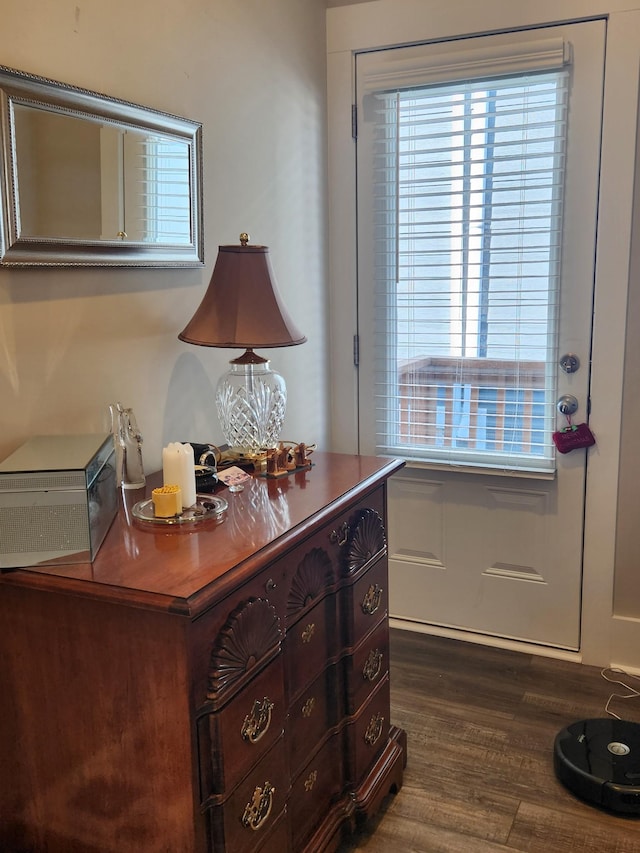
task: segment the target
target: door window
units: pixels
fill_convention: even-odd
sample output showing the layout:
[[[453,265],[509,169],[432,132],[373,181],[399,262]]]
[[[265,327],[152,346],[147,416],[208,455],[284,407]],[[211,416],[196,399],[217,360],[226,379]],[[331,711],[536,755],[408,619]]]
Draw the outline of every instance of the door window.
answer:
[[[487,76],[484,62],[482,76],[417,85],[414,76],[406,86],[385,86],[385,75],[366,75],[363,117],[366,130],[358,156],[370,160],[370,221],[375,249],[373,314],[374,338],[372,371],[376,452],[427,460],[550,471],[555,465],[551,437],[555,421],[557,325],[569,69],[561,46],[552,70],[530,68]]]

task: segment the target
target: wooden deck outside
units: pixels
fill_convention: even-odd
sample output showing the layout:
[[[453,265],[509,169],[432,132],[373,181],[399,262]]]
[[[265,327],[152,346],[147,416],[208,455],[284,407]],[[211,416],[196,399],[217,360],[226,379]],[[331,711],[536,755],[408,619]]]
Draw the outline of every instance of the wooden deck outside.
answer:
[[[510,416],[514,411],[520,440],[520,453],[530,453],[535,442],[534,412],[537,404],[536,392],[545,392],[545,364],[538,361],[513,362],[497,359],[426,357],[409,361],[400,368],[398,379],[399,417],[399,440],[401,444],[452,447],[462,440],[468,450],[486,449],[489,442],[493,451],[503,451]],[[460,419],[454,419],[454,411],[460,412]]]

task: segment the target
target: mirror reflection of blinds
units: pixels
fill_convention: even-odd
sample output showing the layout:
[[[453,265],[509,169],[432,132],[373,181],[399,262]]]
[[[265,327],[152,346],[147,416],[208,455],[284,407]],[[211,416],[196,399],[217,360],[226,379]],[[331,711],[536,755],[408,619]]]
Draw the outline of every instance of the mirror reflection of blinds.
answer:
[[[373,123],[372,145],[375,273],[374,367],[377,452],[430,462],[551,472],[554,468],[556,325],[558,307],[568,87],[569,72],[562,67],[552,71],[537,71],[378,91],[364,95],[364,119]]]
[[[147,135],[136,143],[136,198],[138,202],[138,209],[133,214],[129,205],[127,232],[142,233],[144,241],[150,243],[160,243],[189,244],[192,239],[192,230],[189,200],[190,196],[190,178],[189,147],[185,143],[173,141],[160,136],[156,137]],[[131,222],[132,214],[138,222]]]

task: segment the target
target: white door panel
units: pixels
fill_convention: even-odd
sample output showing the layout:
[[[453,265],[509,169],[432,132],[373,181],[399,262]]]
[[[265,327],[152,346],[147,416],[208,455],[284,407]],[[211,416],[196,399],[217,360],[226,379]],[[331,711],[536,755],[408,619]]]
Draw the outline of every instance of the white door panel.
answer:
[[[445,475],[438,481],[430,471],[426,481],[412,474],[394,477],[390,485],[390,563],[392,570],[390,613],[404,619],[472,630],[519,640],[546,643],[551,635],[555,646],[574,649],[579,625],[579,609],[574,599],[577,584],[571,574],[555,570],[559,559],[554,542],[567,539],[556,527],[558,519],[556,485],[541,481],[483,477],[479,483],[477,475]],[[567,607],[567,601],[577,606]]]
[[[391,568],[390,611],[393,617],[572,649],[579,649],[583,515],[587,452],[581,449],[557,458],[555,478],[451,470],[451,466],[409,466],[391,480],[389,540]],[[571,375],[558,371],[557,394],[573,394],[581,405],[573,421],[585,421],[589,387],[589,364],[596,233],[605,22],[595,21],[545,29],[544,37],[560,35],[571,43],[573,61],[570,91],[557,359],[566,352],[578,354],[582,367]],[[366,127],[360,118],[358,144],[358,228],[360,375],[360,452],[375,452],[373,289],[375,246],[371,217],[372,199],[367,196]],[[504,36],[464,40],[459,50],[483,49],[495,39],[506,40]],[[357,58],[355,83],[375,61],[374,53]],[[541,36],[533,30],[520,35],[526,42]],[[399,49],[385,52],[385,62],[402,53]],[[564,426],[564,418],[558,414],[557,427]]]

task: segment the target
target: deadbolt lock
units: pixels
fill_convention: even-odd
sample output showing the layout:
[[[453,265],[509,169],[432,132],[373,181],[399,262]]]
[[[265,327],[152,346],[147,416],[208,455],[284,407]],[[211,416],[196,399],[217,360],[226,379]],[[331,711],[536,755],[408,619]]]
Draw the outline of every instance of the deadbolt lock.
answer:
[[[571,353],[567,353],[561,357],[559,363],[562,370],[568,374],[574,373],[580,368],[580,361],[577,355]]]

